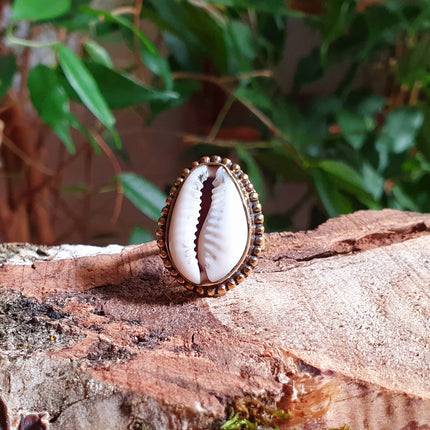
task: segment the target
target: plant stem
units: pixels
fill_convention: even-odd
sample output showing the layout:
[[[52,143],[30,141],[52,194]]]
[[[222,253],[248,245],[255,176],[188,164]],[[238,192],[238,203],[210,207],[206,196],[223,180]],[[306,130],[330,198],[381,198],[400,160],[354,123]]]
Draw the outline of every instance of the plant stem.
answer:
[[[119,163],[115,155],[110,148],[99,134],[95,132],[91,132],[93,137],[110,161],[114,171],[116,177],[118,177],[122,171]],[[114,212],[111,219],[112,224],[116,224],[118,220],[121,211],[123,199],[124,194],[122,184],[118,179],[117,184],[117,193]]]
[[[214,141],[227,115],[236,97],[230,96],[224,104],[216,119],[212,128],[210,132],[207,137],[208,142],[209,141]]]
[[[219,77],[211,75],[199,74],[185,72],[173,73],[173,79],[183,79],[209,82],[220,87],[228,94],[234,97],[252,113],[272,132],[275,137],[282,137],[282,132],[267,116],[246,99],[242,97],[238,97],[233,90],[226,85],[231,82],[236,82],[245,79],[256,77],[269,77],[273,76],[273,72],[266,70],[254,71],[246,74],[242,74],[235,77]]]
[[[59,41],[47,41],[45,42],[28,40],[15,37],[12,33],[8,31],[6,40],[8,45],[14,45],[21,46],[29,48],[44,48],[53,47],[60,44]]]

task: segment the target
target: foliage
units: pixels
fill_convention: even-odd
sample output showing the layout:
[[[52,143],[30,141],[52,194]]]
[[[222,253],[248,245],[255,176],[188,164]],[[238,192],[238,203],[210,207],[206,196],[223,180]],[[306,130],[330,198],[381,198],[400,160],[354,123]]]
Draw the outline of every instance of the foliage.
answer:
[[[220,430],[238,430],[279,429],[275,422],[282,422],[291,418],[290,414],[282,410],[269,408],[262,401],[250,396],[237,399],[232,407],[230,407],[231,411],[230,415],[226,421],[220,426]]]
[[[379,209],[385,207],[430,212],[430,63],[430,0],[385,1],[321,0],[321,10],[300,10],[279,0],[131,0],[123,6],[101,11],[89,0],[14,0],[9,16],[6,3],[0,11],[11,19],[4,30],[0,54],[0,96],[6,106],[10,104],[14,75],[26,80],[30,100],[40,120],[47,124],[72,155],[76,150],[76,138],[71,129],[77,130],[96,152],[103,152],[109,157],[118,176],[117,191],[126,195],[143,213],[155,220],[163,195],[142,178],[130,173],[122,173],[115,159],[126,151],[116,130],[113,110],[131,108],[142,114],[148,122],[164,111],[175,108],[212,85],[223,93],[222,105],[207,136],[190,136],[194,154],[219,153],[237,158],[243,163],[261,193],[277,184],[297,182],[307,184],[308,192],[288,213],[275,214],[268,219],[269,229],[288,228],[295,211],[304,203],[312,206],[316,221],[362,208]],[[275,71],[285,69],[284,52],[289,26],[295,20],[301,20],[321,41],[298,63],[291,90],[284,91],[282,79]],[[252,140],[244,133],[221,133],[232,106],[242,106],[247,124],[251,124]],[[104,46],[106,41],[122,44],[135,53],[136,63],[126,68],[117,68]],[[51,53],[50,60],[36,65],[21,61],[22,49],[32,52],[43,49]],[[84,125],[73,112],[71,102],[82,104],[94,116],[95,126]],[[314,83],[334,82],[333,92],[324,96],[310,92]],[[154,23],[158,37],[149,37],[142,28],[142,21]],[[151,87],[139,80],[143,69],[152,73]],[[56,34],[52,41],[40,36],[49,30]],[[5,220],[0,201],[0,221],[5,226]],[[8,177],[6,156],[2,167]]]

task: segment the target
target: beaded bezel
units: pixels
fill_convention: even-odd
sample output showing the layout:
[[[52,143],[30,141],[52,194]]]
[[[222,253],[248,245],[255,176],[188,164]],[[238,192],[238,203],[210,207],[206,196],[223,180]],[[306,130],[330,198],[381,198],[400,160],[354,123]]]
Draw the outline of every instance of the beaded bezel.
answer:
[[[264,245],[264,217],[258,195],[247,174],[243,172],[239,164],[233,162],[229,159],[215,155],[201,157],[199,161],[195,161],[190,169],[184,169],[181,176],[177,178],[172,186],[158,222],[158,228],[156,232],[159,254],[163,261],[164,266],[168,269],[171,276],[175,278],[178,283],[188,289],[201,295],[212,296],[221,296],[242,282],[250,275],[257,264]],[[192,171],[200,165],[209,165],[222,166],[229,174],[236,186],[242,199],[242,203],[247,215],[248,229],[248,240],[246,249],[241,258],[228,275],[216,282],[207,282],[196,284],[186,279],[175,266],[170,255],[168,239],[170,220],[176,200],[183,184]]]

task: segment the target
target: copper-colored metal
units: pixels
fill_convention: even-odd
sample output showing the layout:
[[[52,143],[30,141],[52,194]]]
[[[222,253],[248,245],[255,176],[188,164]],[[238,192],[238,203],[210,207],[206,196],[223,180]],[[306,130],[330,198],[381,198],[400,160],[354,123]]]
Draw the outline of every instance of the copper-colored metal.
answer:
[[[259,201],[259,197],[248,177],[241,169],[237,163],[233,163],[230,159],[214,155],[210,157],[206,156],[192,163],[192,169],[184,169],[182,175],[176,179],[174,185],[171,189],[160,217],[156,234],[158,238],[157,243],[159,250],[159,254],[172,276],[176,278],[177,282],[200,295],[215,296],[221,296],[244,281],[247,276],[251,274],[258,262],[258,257],[262,251],[264,243],[264,217],[262,213],[262,206]],[[191,171],[202,164],[217,166],[222,166],[233,180],[239,192],[237,196],[241,196],[243,206],[247,214],[248,226],[248,241],[245,251],[240,260],[229,274],[216,282],[206,282],[199,284],[195,284],[186,279],[175,266],[172,261],[167,241],[171,217],[177,196],[180,194],[182,186]]]

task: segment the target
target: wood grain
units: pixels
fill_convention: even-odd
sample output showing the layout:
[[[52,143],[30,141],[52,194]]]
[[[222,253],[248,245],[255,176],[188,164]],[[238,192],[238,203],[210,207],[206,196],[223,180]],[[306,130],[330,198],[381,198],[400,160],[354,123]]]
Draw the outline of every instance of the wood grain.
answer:
[[[276,421],[279,428],[324,429],[348,424],[351,429],[430,430],[430,215],[385,210],[360,212],[328,221],[314,231],[270,234],[268,248],[254,275],[226,296],[217,299],[196,297],[174,284],[163,268],[154,243],[111,250],[70,247],[74,258],[69,258],[62,248],[42,248],[9,244],[0,248],[0,397],[8,406],[10,419],[16,423],[27,412],[50,412],[52,429],[133,429],[141,428],[168,429],[219,428],[232,407],[253,419],[260,419],[274,409],[289,411],[291,418]]]

